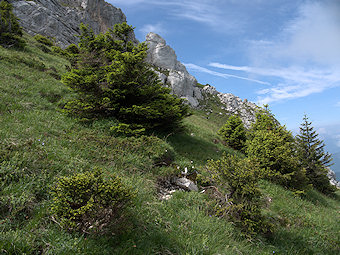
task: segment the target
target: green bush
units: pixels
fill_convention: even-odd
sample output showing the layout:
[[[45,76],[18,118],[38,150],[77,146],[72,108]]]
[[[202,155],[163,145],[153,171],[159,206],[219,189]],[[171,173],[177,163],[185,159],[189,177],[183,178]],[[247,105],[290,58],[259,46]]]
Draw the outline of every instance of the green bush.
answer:
[[[47,46],[53,46],[54,44],[51,40],[46,37],[39,34],[36,34],[34,37],[35,40],[40,43]]]
[[[105,179],[101,170],[96,170],[92,172],[79,173],[72,176],[59,178],[57,184],[52,188],[53,204],[51,208],[51,212],[64,228],[70,230],[74,230],[86,233],[96,233],[100,234],[104,233],[108,230],[112,230],[112,227],[119,225],[121,220],[124,215],[124,209],[130,201],[133,196],[132,190],[124,186],[120,178],[113,176],[109,179]]]
[[[66,46],[65,52],[71,54],[79,54],[79,49],[77,45],[75,44],[70,44],[67,48]]]
[[[284,126],[280,126],[276,120],[267,112],[258,112],[256,116],[256,122],[250,131],[250,137],[246,143],[246,153],[248,157],[259,161],[260,167],[267,170],[267,179],[291,188],[301,190],[307,189],[307,179],[305,175],[305,170],[299,166],[295,148],[294,139],[292,135]]]
[[[63,77],[62,81],[77,93],[78,98],[66,104],[64,111],[79,118],[93,120],[100,118],[115,118],[123,124],[112,129],[118,132],[134,134],[134,128],[138,134],[144,130],[149,130],[156,128],[172,128],[177,127],[182,119],[188,115],[189,110],[188,106],[184,105],[182,100],[170,94],[170,89],[163,87],[154,71],[145,63],[147,45],[143,43],[136,45],[128,40],[128,36],[134,29],[125,23],[115,25],[114,29],[104,34],[94,35],[93,31],[82,25],[79,47],[80,52],[77,61],[73,61],[72,70]]]
[[[263,201],[261,198],[261,193],[257,183],[264,174],[262,170],[257,163],[246,158],[241,159],[236,156],[224,155],[220,160],[208,161],[208,170],[212,172],[213,179],[228,192],[225,196],[224,203],[220,204],[217,211],[218,214],[227,216],[239,226],[240,226],[246,235],[251,236],[261,233],[267,233],[271,231],[271,228],[269,224],[261,213],[261,209],[263,205]]]
[[[11,4],[4,0],[3,0],[1,1],[0,2],[0,45],[4,46],[5,47],[13,47],[22,48],[24,47],[26,43],[21,39],[22,35],[22,29],[19,24],[18,20],[14,14],[13,13],[13,8]]]
[[[246,131],[244,127],[243,123],[239,116],[233,115],[231,116],[230,116],[226,123],[218,132],[224,142],[230,147],[236,150],[238,150],[243,151],[247,137],[246,136]]]

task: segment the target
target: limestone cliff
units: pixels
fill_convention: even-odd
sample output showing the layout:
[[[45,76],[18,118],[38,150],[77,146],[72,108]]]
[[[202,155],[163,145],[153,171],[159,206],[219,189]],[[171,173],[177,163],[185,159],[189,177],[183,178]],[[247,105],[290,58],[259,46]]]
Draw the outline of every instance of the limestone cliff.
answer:
[[[199,105],[199,101],[203,98],[200,90],[197,86],[197,80],[193,76],[189,74],[185,67],[182,63],[178,61],[175,52],[171,47],[167,45],[165,40],[157,34],[153,33],[149,33],[146,37],[146,42],[148,45],[148,51],[147,62],[156,67],[156,71],[164,85],[169,86],[172,90],[173,93],[180,97],[186,98],[191,106],[196,107]]]
[[[126,17],[121,10],[102,0],[36,0],[32,1],[20,0],[9,0],[14,8],[14,13],[20,20],[20,22],[25,31],[32,35],[39,34],[56,38],[56,43],[63,47],[64,47],[72,43],[76,43],[78,39],[75,35],[79,35],[79,25],[82,21],[85,24],[89,24],[95,33],[104,32],[113,27],[114,24],[121,23],[126,21]],[[132,34],[131,40],[136,40]]]
[[[164,85],[170,87],[173,93],[180,97],[186,98],[191,106],[196,107],[200,107],[205,99],[212,96],[217,98],[221,104],[221,109],[228,114],[238,114],[241,118],[248,129],[255,120],[255,113],[258,108],[255,104],[246,100],[242,100],[238,97],[230,93],[221,93],[211,86],[205,86],[203,89],[197,86],[197,82],[196,78],[189,74],[186,68],[182,63],[178,61],[175,52],[166,42],[162,37],[154,33],[149,33],[146,37],[146,42],[148,45],[148,53],[147,62],[154,66],[156,71]]]

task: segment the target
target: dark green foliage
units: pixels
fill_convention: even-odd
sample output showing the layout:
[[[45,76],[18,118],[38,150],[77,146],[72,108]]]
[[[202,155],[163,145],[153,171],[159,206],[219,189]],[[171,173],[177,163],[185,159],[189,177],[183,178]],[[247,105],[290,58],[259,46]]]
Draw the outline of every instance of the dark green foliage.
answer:
[[[25,42],[21,39],[22,35],[22,29],[19,24],[18,20],[13,13],[13,8],[11,4],[4,0],[0,1],[0,45],[4,46],[5,47],[13,47],[22,48],[25,46]]]
[[[79,47],[78,49],[77,45],[73,44],[70,44],[67,48],[66,46],[65,52],[71,54],[79,54]]]
[[[87,233],[103,233],[115,225],[119,224],[125,208],[133,196],[133,194],[130,189],[124,186],[120,178],[113,176],[106,181],[101,170],[96,170],[92,172],[80,173],[70,177],[65,177],[59,178],[58,183],[52,188],[53,204],[51,208],[52,213],[64,228],[71,230],[75,230]]]
[[[299,167],[297,158],[295,154],[295,150],[294,139],[291,132],[287,131],[285,127],[278,124],[274,117],[267,111],[261,111],[256,114],[256,122],[250,131],[250,138],[246,144],[246,152],[249,158],[257,159],[260,163],[261,167],[268,170],[268,178],[276,182],[295,189],[303,190],[307,188],[307,181],[305,175],[305,170]]]
[[[306,169],[306,173],[309,183],[313,185],[316,189],[323,193],[328,194],[336,191],[336,188],[331,185],[327,176],[328,171],[327,169],[331,164],[332,158],[329,153],[324,151],[325,144],[318,137],[318,135],[314,129],[311,125],[312,123],[309,121],[307,116],[305,115],[302,122],[300,129],[300,133],[296,137],[297,153],[299,161],[300,166]]]
[[[227,200],[223,206],[218,209],[218,213],[228,216],[238,225],[244,230],[246,234],[251,236],[260,233],[266,233],[271,230],[269,225],[261,214],[261,210],[263,203],[260,190],[258,186],[258,182],[263,175],[263,171],[256,162],[248,159],[241,159],[235,156],[225,155],[219,160],[213,161],[209,161],[208,168],[213,174],[213,179],[228,190],[228,194],[225,196]]]
[[[47,46],[53,46],[54,44],[51,40],[46,37],[39,34],[36,34],[34,37],[35,40],[40,43]]]
[[[239,116],[233,115],[231,116],[230,116],[226,123],[218,132],[218,133],[222,138],[223,141],[230,147],[236,150],[238,150],[242,151],[244,148],[246,140],[246,131],[244,127],[243,123]]]
[[[147,48],[146,44],[142,43],[136,46],[130,41],[128,41],[128,35],[133,29],[125,23],[121,24],[115,25],[114,29],[104,34],[94,35],[93,31],[82,25],[81,27],[82,33],[80,37],[80,53],[77,62],[72,70],[63,77],[63,82],[77,93],[77,99],[70,101],[65,107],[65,111],[78,117],[91,120],[99,118],[117,118],[122,124],[123,132],[136,129],[142,131],[142,129],[165,128],[171,128],[177,126],[182,119],[188,115],[188,107],[183,104],[183,100],[169,94],[170,90],[161,86],[157,76],[144,62]]]

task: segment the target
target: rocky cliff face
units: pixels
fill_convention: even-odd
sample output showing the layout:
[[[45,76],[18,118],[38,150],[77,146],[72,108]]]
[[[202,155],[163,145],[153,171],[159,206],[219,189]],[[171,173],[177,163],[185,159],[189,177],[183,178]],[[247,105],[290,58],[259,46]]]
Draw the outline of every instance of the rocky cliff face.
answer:
[[[157,34],[153,33],[149,33],[146,37],[146,42],[148,45],[148,51],[147,62],[156,67],[155,69],[164,85],[170,87],[173,93],[182,98],[186,98],[191,106],[196,107],[199,105],[199,101],[203,98],[200,90],[197,86],[197,80],[193,76],[189,74],[185,67],[182,63],[178,61],[175,52],[171,47],[167,45],[165,40]]]
[[[160,36],[154,33],[149,33],[146,37],[146,42],[148,45],[148,53],[147,62],[154,66],[156,71],[164,85],[170,87],[173,93],[180,97],[187,99],[189,104],[194,107],[199,107],[204,100],[212,96],[217,97],[221,104],[221,110],[225,110],[229,114],[238,114],[241,118],[248,129],[255,120],[255,113],[258,108],[256,105],[246,100],[241,100],[240,98],[229,93],[221,93],[211,86],[205,86],[203,89],[197,86],[197,80],[193,76],[189,74],[184,65],[178,61],[175,52],[171,47],[167,45],[165,40]]]
[[[10,0],[10,2],[14,8],[14,13],[20,20],[20,22],[25,31],[32,35],[39,34],[56,38],[57,43],[62,47],[64,47],[72,43],[76,43],[78,39],[75,35],[79,35],[79,25],[82,21],[85,24],[89,24],[95,33],[105,32],[115,24],[125,22],[126,18],[121,9],[114,7],[103,0],[36,0],[32,1],[20,0]],[[133,34],[131,40],[136,40]]]

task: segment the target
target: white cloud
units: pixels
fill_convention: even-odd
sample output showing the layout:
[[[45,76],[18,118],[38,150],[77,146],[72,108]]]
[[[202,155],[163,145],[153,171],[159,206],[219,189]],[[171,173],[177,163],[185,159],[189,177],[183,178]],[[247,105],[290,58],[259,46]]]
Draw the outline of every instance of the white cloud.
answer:
[[[253,67],[245,66],[237,66],[225,65],[217,63],[211,63],[210,66],[256,75],[260,77],[275,78],[277,83],[272,87],[268,89],[258,91],[260,103],[266,103],[308,96],[314,93],[319,93],[334,87],[340,86],[340,1],[336,0],[328,0],[324,1],[308,1],[300,7],[297,17],[289,22],[279,33],[273,40],[250,41],[249,54]]]
[[[190,70],[197,71],[199,72],[206,73],[219,77],[226,78],[224,79],[233,78],[240,79],[249,81],[265,85],[269,85],[269,83],[254,79],[246,78],[248,77],[239,76],[231,74],[222,73],[211,70],[194,64],[188,63],[187,64],[183,64]]]
[[[340,107],[340,101],[335,104],[336,107]]]
[[[163,36],[166,34],[166,30],[163,27],[161,23],[156,23],[158,24],[148,24],[144,25],[141,29],[138,30],[144,34],[144,37],[147,33],[152,32],[159,34]]]
[[[222,31],[236,31],[240,23],[242,23],[240,18],[237,22],[235,15],[231,9],[229,13],[222,12],[222,11],[219,7],[221,3],[220,0],[169,0],[165,1],[157,0],[109,0],[107,1],[115,5],[124,6],[122,5],[129,6],[155,6],[162,7],[166,10],[167,14],[175,18],[180,18],[194,21],[208,25],[217,30]],[[223,30],[220,28],[223,27]]]
[[[306,70],[295,66],[287,68],[276,69],[272,68],[260,68],[245,66],[236,66],[217,63],[210,63],[209,66],[228,70],[239,71],[263,77],[270,77],[279,78],[281,82],[270,88],[263,89],[258,91],[259,96],[259,103],[262,104],[270,103],[270,102],[283,100],[304,97],[314,93],[319,93],[331,87],[340,86],[340,73],[336,71],[334,72],[328,70],[311,68]]]

